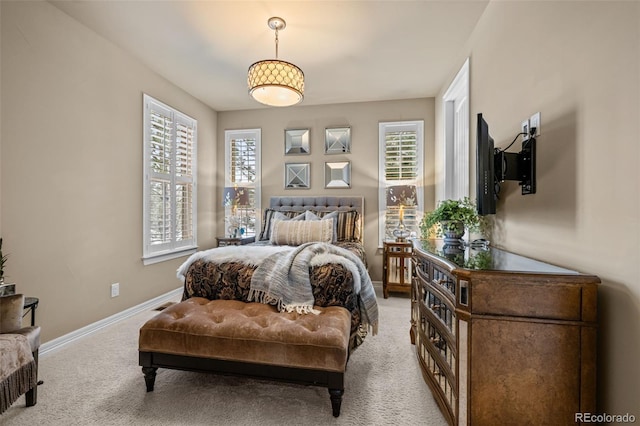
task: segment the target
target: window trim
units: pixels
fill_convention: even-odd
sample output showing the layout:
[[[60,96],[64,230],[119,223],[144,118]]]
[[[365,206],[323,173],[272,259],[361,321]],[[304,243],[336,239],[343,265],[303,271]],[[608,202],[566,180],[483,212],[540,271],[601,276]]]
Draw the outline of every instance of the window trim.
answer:
[[[154,98],[143,92],[143,254],[142,259],[145,266],[185,256],[194,253],[197,249],[197,120]],[[164,110],[170,114],[174,123],[185,122],[193,126],[192,156],[191,165],[191,178],[186,181],[192,183],[191,210],[191,218],[193,230],[193,237],[182,242],[173,241],[163,244],[162,248],[154,249],[149,243],[151,227],[150,220],[151,173],[149,160],[150,154],[150,128],[151,116],[149,112],[151,105]],[[174,166],[171,173],[171,203],[175,207],[175,183],[180,181],[185,182],[184,178],[176,178],[176,170]],[[177,126],[173,126],[171,137],[172,151],[171,163],[175,165],[176,161]],[[171,226],[174,236],[177,225],[174,220]]]
[[[379,122],[379,162],[378,203],[378,248],[382,248],[386,225],[385,221],[386,207],[386,186],[395,185],[413,184],[417,186],[417,222],[420,223],[422,212],[424,212],[424,192],[423,188],[424,182],[424,120]],[[416,153],[418,161],[417,164],[417,178],[414,180],[407,179],[394,181],[388,183],[385,179],[386,139],[386,134],[390,132],[403,130],[416,131]]]
[[[470,169],[469,154],[470,150],[469,129],[470,118],[469,113],[469,58],[467,58],[442,98],[443,122],[443,135],[444,147],[442,156],[443,174],[443,199],[461,199],[469,196],[470,188]]]

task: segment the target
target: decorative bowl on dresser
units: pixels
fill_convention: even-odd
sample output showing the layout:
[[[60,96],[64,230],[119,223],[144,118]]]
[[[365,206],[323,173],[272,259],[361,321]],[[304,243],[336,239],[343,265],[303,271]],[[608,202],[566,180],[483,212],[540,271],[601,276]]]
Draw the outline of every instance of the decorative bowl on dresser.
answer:
[[[422,373],[445,417],[451,425],[545,424],[576,425],[575,413],[596,413],[596,350],[598,277],[579,273],[494,248],[473,249],[463,246],[447,245],[441,240],[415,240],[413,254],[411,340],[415,345]]]

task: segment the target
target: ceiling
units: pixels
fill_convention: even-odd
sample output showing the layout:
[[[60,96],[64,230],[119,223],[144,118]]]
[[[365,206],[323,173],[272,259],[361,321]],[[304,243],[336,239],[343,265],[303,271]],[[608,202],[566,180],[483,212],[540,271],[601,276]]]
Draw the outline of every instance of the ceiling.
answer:
[[[263,107],[248,96],[246,79],[248,67],[257,60],[275,58],[274,32],[266,24],[271,16],[283,17],[288,25],[279,34],[279,58],[298,65],[305,74],[305,97],[301,105],[314,105],[426,97],[434,97],[460,65],[462,49],[490,0],[450,1],[201,1],[86,1],[50,1],[58,8],[139,59],[153,70],[217,111],[253,109]]]

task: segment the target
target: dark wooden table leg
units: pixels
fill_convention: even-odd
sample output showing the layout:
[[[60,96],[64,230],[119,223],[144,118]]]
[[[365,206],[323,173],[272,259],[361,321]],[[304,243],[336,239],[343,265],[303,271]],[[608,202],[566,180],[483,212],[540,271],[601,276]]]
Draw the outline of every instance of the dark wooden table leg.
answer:
[[[156,375],[157,368],[151,367],[142,367],[142,371],[144,374],[145,381],[147,390],[147,392],[150,392],[154,390],[154,386]]]
[[[344,393],[344,389],[329,389],[330,397],[332,406],[333,414],[334,417],[338,417],[340,415],[340,411],[341,407],[342,397]]]

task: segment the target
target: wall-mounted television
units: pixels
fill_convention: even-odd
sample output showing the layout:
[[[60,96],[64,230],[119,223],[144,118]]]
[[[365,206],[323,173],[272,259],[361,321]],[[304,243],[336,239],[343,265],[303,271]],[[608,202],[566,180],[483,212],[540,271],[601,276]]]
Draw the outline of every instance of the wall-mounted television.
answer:
[[[501,183],[507,180],[513,180],[518,181],[522,188],[522,195],[535,194],[536,190],[536,139],[532,136],[522,142],[522,148],[520,152],[505,152],[523,133],[519,133],[510,145],[505,149],[497,149],[494,145],[494,141],[489,132],[489,126],[481,112],[477,116],[476,149],[476,193],[478,214],[482,215],[495,214],[497,201]]]
[[[476,149],[476,202],[479,215],[495,214],[497,196],[495,187],[497,183],[495,178],[494,151],[494,141],[489,132],[489,128],[487,123],[483,118],[482,113],[477,114],[477,130],[476,134],[477,138]]]

